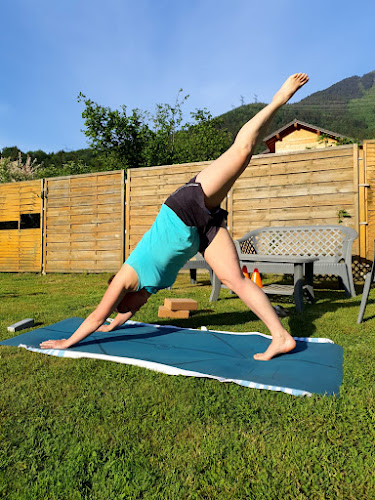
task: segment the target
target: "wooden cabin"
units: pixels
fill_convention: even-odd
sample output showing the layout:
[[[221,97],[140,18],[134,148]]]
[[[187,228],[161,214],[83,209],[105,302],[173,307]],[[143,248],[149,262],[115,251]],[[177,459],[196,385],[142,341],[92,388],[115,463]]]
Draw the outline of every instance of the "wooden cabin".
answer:
[[[307,123],[295,119],[280,129],[265,138],[264,141],[268,149],[262,153],[280,153],[298,151],[309,149],[323,148],[337,145],[341,139],[345,139],[346,137],[334,132],[329,131]]]

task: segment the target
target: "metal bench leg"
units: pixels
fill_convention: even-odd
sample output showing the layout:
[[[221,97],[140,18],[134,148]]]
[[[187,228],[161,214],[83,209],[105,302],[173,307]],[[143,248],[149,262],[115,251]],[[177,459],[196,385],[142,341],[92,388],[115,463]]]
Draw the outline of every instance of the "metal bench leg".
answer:
[[[303,286],[304,282],[303,277],[303,264],[295,264],[294,267],[294,298],[296,306],[296,310],[301,313],[303,309]]]
[[[209,300],[210,302],[217,301],[218,299],[221,287],[221,283],[215,273],[213,273],[212,286],[212,290],[211,295]]]
[[[311,303],[315,302],[315,296],[313,286],[313,263],[306,263],[305,266],[305,280],[306,282],[304,286],[304,291],[305,291],[309,301]]]
[[[190,283],[192,284],[196,284],[197,272],[197,270],[195,269],[190,269]]]

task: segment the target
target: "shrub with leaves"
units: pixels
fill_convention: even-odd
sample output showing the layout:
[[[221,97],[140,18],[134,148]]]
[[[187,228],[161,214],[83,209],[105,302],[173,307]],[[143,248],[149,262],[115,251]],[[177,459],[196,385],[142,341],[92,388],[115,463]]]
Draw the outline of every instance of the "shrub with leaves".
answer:
[[[0,157],[0,183],[12,182],[16,182],[33,179],[33,178],[37,177],[37,173],[41,166],[41,164],[38,164],[36,159],[32,159],[28,154],[25,161],[22,160],[21,152],[20,152],[17,160],[13,161],[9,158],[5,157],[6,158]]]

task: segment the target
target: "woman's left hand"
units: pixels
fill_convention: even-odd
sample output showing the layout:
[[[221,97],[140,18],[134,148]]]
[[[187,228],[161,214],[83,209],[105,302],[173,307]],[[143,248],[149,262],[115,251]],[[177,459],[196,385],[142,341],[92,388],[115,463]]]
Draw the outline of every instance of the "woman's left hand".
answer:
[[[66,339],[63,339],[59,340],[48,340],[41,343],[40,346],[43,349],[65,349],[68,347]]]

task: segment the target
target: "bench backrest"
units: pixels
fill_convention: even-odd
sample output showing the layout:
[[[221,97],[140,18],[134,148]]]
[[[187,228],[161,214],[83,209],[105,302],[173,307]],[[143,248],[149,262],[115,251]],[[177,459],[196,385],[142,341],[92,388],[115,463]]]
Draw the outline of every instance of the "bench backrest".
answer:
[[[358,237],[357,233],[354,229],[343,226],[335,225],[327,225],[325,226],[306,226],[266,227],[253,230],[248,233],[236,242],[237,249],[242,253],[256,253],[264,255],[284,255],[317,256],[321,261],[334,262],[338,262],[344,260],[351,263],[353,241]]]

